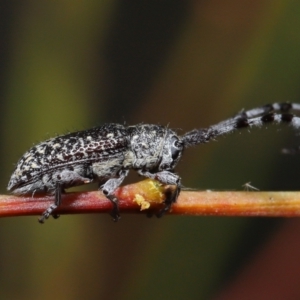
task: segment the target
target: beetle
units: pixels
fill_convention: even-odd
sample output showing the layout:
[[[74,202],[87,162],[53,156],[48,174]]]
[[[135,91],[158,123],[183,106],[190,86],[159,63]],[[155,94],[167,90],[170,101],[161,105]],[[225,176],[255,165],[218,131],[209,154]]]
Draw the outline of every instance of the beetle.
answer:
[[[34,146],[21,157],[10,179],[7,189],[15,194],[21,195],[39,193],[50,193],[55,195],[54,203],[49,206],[38,220],[42,223],[51,215],[57,216],[54,211],[62,202],[61,194],[68,188],[93,182],[98,182],[99,188],[111,202],[113,207],[111,212],[114,222],[120,218],[118,200],[114,193],[116,189],[120,186],[130,169],[137,171],[142,176],[159,181],[163,184],[176,186],[174,190],[166,199],[164,208],[157,215],[162,216],[165,212],[169,211],[172,205],[177,199],[181,189],[181,178],[173,171],[181,157],[184,149],[190,146],[206,143],[220,136],[248,127],[260,127],[264,124],[271,123],[288,123],[298,130],[300,126],[300,118],[289,111],[300,111],[300,104],[294,103],[275,103],[241,112],[231,118],[206,128],[195,129],[180,136],[173,130],[165,126],[150,124],[140,124],[132,126],[126,126],[112,123],[86,130],[74,132],[49,139]]]

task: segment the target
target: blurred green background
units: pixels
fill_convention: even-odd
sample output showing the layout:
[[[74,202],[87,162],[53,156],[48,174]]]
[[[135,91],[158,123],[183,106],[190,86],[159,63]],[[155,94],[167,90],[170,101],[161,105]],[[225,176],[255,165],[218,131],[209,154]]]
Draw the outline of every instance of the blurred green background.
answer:
[[[15,164],[23,153],[35,143],[60,133],[88,128],[108,122],[135,124],[140,122],[167,125],[183,133],[194,128],[205,127],[223,120],[241,110],[279,101],[299,101],[300,59],[300,2],[287,0],[259,1],[216,0],[212,1],[111,1],[32,1],[0,1],[0,21],[1,173],[1,192],[6,194],[6,186]],[[161,219],[148,219],[144,216],[123,214],[120,222],[114,224],[108,215],[81,215],[63,216],[58,220],[49,219],[43,226],[39,225],[36,217],[5,218],[0,220],[0,299],[167,299],[209,299],[218,292],[252,254],[263,245],[262,241],[282,223],[279,219],[195,217],[167,216]],[[281,156],[280,148],[297,145],[294,132],[281,126],[271,126],[266,130],[247,130],[186,151],[177,169],[185,186],[200,189],[243,190],[242,185],[248,182],[262,190],[299,190],[299,156]],[[135,175],[126,182],[139,180]]]

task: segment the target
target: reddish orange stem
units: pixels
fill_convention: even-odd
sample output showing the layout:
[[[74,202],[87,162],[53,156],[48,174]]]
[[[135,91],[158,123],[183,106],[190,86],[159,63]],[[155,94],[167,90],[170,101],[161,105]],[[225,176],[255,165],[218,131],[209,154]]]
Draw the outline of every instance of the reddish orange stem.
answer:
[[[178,200],[173,206],[170,214],[193,215],[228,216],[270,216],[291,217],[300,216],[300,192],[258,192],[254,191],[234,192],[198,191],[183,191]],[[160,208],[165,198],[165,192],[170,186],[163,186],[154,181],[149,180],[146,180],[119,188],[116,193],[120,201],[120,207],[121,213],[128,212],[140,213],[142,206],[145,212],[149,211],[147,207],[152,211]],[[55,212],[59,214],[92,213],[109,212],[112,207],[110,201],[99,191],[85,192],[68,193],[62,196],[63,203]],[[32,215],[40,215],[49,205],[53,203],[54,197],[49,195],[45,196],[31,197],[8,195],[0,195],[0,217]]]

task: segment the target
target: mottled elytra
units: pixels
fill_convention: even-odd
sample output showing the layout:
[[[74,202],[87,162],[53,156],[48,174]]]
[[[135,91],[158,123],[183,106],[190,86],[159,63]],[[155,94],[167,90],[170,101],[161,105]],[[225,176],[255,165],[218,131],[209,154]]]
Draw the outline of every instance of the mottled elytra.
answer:
[[[300,118],[290,112],[295,111],[300,111],[300,104],[284,103],[275,103],[241,112],[235,116],[210,127],[193,130],[179,137],[176,132],[164,126],[149,124],[141,124],[127,127],[119,124],[108,124],[87,130],[75,132],[53,138],[40,143],[33,147],[23,155],[17,164],[6,189],[17,195],[40,193],[50,193],[55,195],[54,203],[48,207],[39,220],[42,224],[50,215],[57,217],[55,210],[62,202],[61,194],[64,190],[71,187],[95,182],[99,182],[99,188],[111,202],[113,207],[111,214],[115,222],[120,218],[118,200],[114,193],[127,175],[130,169],[137,171],[140,175],[157,180],[164,184],[175,186],[174,192],[166,199],[164,208],[156,215],[161,216],[170,209],[173,203],[177,200],[181,187],[181,178],[174,173],[174,169],[181,157],[183,150],[190,146],[206,143],[218,137],[246,127],[260,127],[266,123],[289,123],[295,130],[300,128]]]

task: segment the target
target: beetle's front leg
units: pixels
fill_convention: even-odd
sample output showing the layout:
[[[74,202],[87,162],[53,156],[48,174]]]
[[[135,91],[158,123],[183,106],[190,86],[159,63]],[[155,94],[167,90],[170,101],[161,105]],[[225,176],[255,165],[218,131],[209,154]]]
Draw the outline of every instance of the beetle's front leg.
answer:
[[[181,189],[181,181],[180,177],[172,172],[168,171],[162,171],[155,173],[151,173],[147,171],[139,170],[138,173],[143,176],[147,177],[151,179],[157,180],[163,184],[168,185],[174,185],[176,186],[175,190],[169,193],[168,194],[164,203],[165,206],[155,215],[158,217],[162,217],[166,212],[170,211],[171,208],[173,203],[175,203],[180,193]]]

